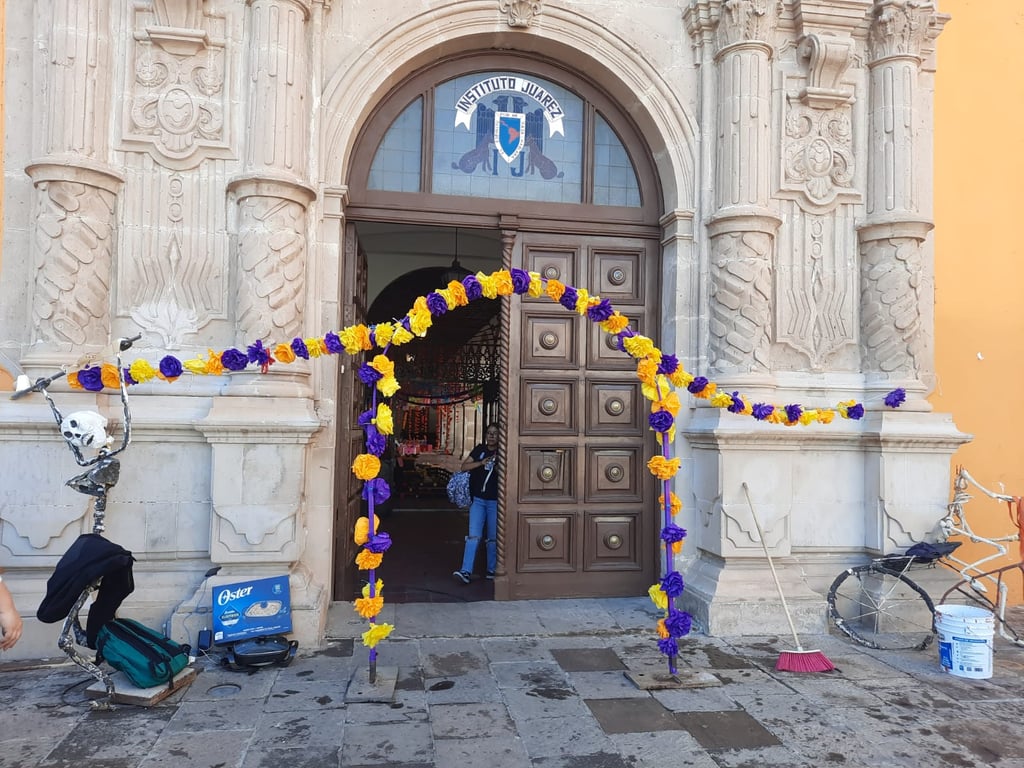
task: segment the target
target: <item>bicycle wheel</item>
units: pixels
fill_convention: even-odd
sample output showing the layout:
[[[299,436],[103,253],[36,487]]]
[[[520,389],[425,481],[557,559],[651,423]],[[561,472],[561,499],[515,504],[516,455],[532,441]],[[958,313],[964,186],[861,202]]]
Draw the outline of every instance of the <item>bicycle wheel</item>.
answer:
[[[830,618],[835,627],[860,644],[870,648],[885,650],[919,650],[929,646],[934,636],[934,604],[922,588],[901,573],[887,568],[877,563],[869,564],[849,569],[838,576],[831,585],[827,597]]]

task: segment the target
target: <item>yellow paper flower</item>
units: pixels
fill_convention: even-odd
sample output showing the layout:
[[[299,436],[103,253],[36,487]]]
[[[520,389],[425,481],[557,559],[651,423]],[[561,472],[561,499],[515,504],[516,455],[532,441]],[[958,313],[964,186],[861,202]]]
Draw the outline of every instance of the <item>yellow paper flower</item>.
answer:
[[[375,624],[368,630],[362,634],[363,645],[371,649],[375,648],[380,641],[386,639],[394,629],[393,625],[385,623],[383,624]]]
[[[498,296],[506,296],[511,295],[514,291],[514,285],[512,280],[511,273],[507,270],[497,270],[492,276],[494,280]]]
[[[453,280],[448,285],[448,289],[455,304],[455,306],[466,306],[469,302],[468,297],[466,293],[465,288],[461,282]]]
[[[677,416],[682,404],[679,399],[678,392],[671,391],[662,398],[653,402],[651,408],[652,412],[657,412],[662,410],[666,410],[674,416]]]
[[[390,322],[384,322],[378,324],[374,327],[373,336],[379,348],[386,348],[391,341],[395,328],[394,324]]]
[[[673,517],[681,511],[682,507],[682,503],[678,496],[673,492],[670,491],[670,506],[671,504],[670,512]],[[664,494],[661,494],[658,500],[660,508],[664,508]]]
[[[385,377],[394,375],[394,362],[390,358],[383,354],[379,354],[374,356],[369,366]]]
[[[376,385],[378,390],[386,397],[391,397],[401,388],[397,380],[394,376],[388,376],[378,380]]]
[[[360,570],[373,570],[380,566],[383,559],[383,553],[373,553],[368,550],[362,549],[355,558],[355,562]]]
[[[533,298],[538,298],[542,296],[544,292],[544,285],[538,272],[529,272],[530,282],[528,289],[528,295]]]
[[[584,289],[577,289],[577,300],[574,309],[577,314],[584,316],[589,305],[589,293]]]
[[[714,396],[710,398],[710,404],[717,408],[729,408],[733,403],[732,396],[724,392],[717,392]]]
[[[483,296],[489,299],[497,298],[498,292],[497,282],[492,275],[485,275],[481,272],[477,272],[476,277],[481,286]]]
[[[546,287],[546,293],[549,298],[556,302],[558,302],[565,291],[565,285],[555,279],[548,279]]]
[[[408,314],[411,332],[417,336],[425,336],[432,325],[433,321],[429,309],[427,308],[425,298],[421,296],[416,299],[416,305]],[[422,301],[422,306],[419,305]]]
[[[384,584],[382,579],[378,578],[375,583],[375,595],[382,595]],[[362,589],[362,597],[370,597],[370,583],[364,585]]]
[[[353,355],[361,351],[367,351],[373,348],[371,341],[370,332],[368,327],[362,324],[359,324],[343,329],[339,335],[339,339],[348,354]]]
[[[376,455],[364,453],[357,456],[352,465],[352,469],[357,478],[364,481],[369,480],[377,476],[380,470],[381,464],[380,460]]]
[[[104,387],[117,389],[121,386],[117,367],[112,364],[104,363],[101,367],[101,381]]]
[[[818,412],[818,418],[821,424],[831,424],[835,416],[835,412],[831,409],[820,409]]]
[[[182,361],[183,368],[196,375],[207,375],[207,361],[200,357]],[[277,355],[274,356],[280,359]]]
[[[377,616],[383,608],[384,600],[380,595],[375,597],[363,597],[357,598],[354,602],[354,606],[357,613],[363,618],[368,619]]]
[[[674,444],[676,429],[674,425],[666,432],[664,433],[655,432],[655,437],[659,446],[664,446],[664,440],[667,440],[669,445]]]
[[[659,619],[656,626],[658,635],[661,639],[667,638],[671,635],[665,625],[665,619]]]
[[[357,520],[354,527],[354,542],[360,546],[364,545],[369,539],[369,526],[370,528],[369,518],[365,516],[361,516]],[[374,534],[376,532],[378,525],[379,518],[374,517]]]
[[[220,354],[211,349],[208,349],[207,374],[210,375],[221,375],[225,370],[220,358]]]
[[[675,476],[680,468],[681,460],[677,458],[666,459],[664,456],[654,455],[647,463],[647,467],[652,474],[661,480],[668,480]]]
[[[280,343],[274,347],[274,352],[273,352],[275,359],[284,364],[290,364],[296,360],[296,355],[290,344]]]
[[[635,358],[639,359],[647,356],[653,351],[654,347],[653,341],[649,338],[642,335],[635,335],[637,336],[628,337],[623,340],[623,346],[626,352]]]
[[[646,384],[654,387],[657,377],[657,363],[649,358],[644,358],[639,361],[637,365],[637,377]]]
[[[654,584],[649,588],[648,593],[650,598],[656,607],[661,610],[666,610],[668,606],[668,597],[659,584]]]
[[[397,346],[407,343],[416,337],[402,325],[396,325],[392,336],[391,343]]]
[[[376,416],[373,421],[379,432],[386,435],[393,434],[394,429],[393,414],[391,408],[386,404],[382,403],[378,405]]]
[[[622,315],[616,310],[608,319],[600,323],[600,327],[608,333],[614,335],[620,332],[629,324],[629,320],[626,316]]]
[[[323,338],[309,338],[304,340],[304,342],[311,358],[318,358],[324,355],[328,354],[326,344]]]
[[[156,376],[156,371],[148,361],[141,359],[135,361],[130,365],[129,369],[132,379],[139,383],[143,383],[152,379]]]

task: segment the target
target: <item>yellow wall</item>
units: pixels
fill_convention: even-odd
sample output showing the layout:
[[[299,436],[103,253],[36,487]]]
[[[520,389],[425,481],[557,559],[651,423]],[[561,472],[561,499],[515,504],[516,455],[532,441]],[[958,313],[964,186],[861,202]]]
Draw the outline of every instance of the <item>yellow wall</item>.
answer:
[[[936,365],[938,377],[931,401],[937,410],[951,413],[959,429],[974,435],[974,441],[960,449],[953,459],[988,488],[1024,496],[1024,251],[1021,228],[1024,217],[1024,195],[1021,191],[1024,163],[1020,136],[1024,113],[1024,4],[1021,0],[939,0],[939,11],[953,16],[939,38],[935,106]],[[1009,532],[1006,505],[977,499],[967,507],[977,506],[985,517],[971,523],[981,533]]]

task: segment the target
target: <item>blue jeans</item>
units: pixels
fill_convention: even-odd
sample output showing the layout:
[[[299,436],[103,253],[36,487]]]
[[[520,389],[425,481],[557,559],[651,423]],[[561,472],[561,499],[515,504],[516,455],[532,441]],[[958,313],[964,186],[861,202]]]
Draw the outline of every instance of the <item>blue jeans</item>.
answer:
[[[484,532],[485,522],[487,531],[486,546],[487,571],[493,573],[496,568],[496,542],[497,500],[487,500],[477,497],[473,497],[469,512],[469,534],[466,538],[462,570],[469,573],[473,572],[479,541]]]

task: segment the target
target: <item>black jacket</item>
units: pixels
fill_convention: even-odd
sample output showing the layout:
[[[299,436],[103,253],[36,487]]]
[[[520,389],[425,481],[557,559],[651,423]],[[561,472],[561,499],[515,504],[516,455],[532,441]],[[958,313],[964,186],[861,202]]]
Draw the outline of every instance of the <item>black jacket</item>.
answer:
[[[80,594],[94,582],[102,578],[97,595],[89,610],[86,631],[88,647],[94,649],[98,630],[113,617],[122,600],[134,590],[132,566],[134,558],[131,552],[97,534],[89,533],[80,535],[60,560],[48,581],[46,594],[36,613],[37,618],[44,623],[55,623],[66,618]]]

